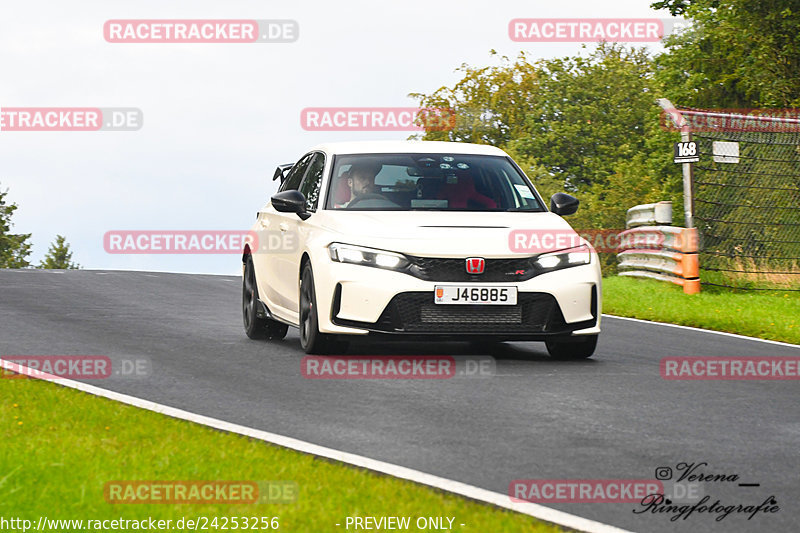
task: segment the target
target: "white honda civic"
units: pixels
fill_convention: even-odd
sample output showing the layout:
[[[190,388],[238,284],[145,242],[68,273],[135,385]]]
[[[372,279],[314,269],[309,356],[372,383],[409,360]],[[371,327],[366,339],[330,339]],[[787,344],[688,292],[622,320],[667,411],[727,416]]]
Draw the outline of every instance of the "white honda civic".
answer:
[[[245,331],[250,338],[282,339],[290,326],[299,328],[301,346],[308,353],[342,353],[349,340],[365,336],[486,342],[516,340],[544,341],[551,357],[571,359],[591,357],[600,331],[601,301],[601,272],[596,252],[562,217],[576,212],[578,200],[561,192],[552,197],[549,210],[535,188],[511,158],[499,148],[464,143],[403,141],[335,143],[316,146],[293,165],[278,166],[274,178],[282,180],[278,191],[260,210],[243,255],[243,310]],[[535,247],[512,246],[514,235],[537,236]]]

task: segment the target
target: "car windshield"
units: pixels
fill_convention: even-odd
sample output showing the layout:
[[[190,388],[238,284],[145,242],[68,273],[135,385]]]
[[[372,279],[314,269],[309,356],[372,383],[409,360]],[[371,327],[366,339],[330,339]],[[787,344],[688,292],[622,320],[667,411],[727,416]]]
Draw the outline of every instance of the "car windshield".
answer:
[[[493,211],[545,211],[528,182],[508,159],[502,156],[452,154],[412,154],[372,154],[336,156],[331,183],[328,189],[326,208],[338,210],[404,210]]]

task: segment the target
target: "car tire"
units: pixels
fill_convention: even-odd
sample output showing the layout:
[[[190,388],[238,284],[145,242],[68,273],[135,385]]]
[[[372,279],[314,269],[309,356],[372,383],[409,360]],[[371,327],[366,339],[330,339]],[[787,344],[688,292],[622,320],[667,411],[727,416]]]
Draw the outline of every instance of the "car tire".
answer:
[[[300,314],[299,319],[301,348],[308,354],[341,354],[347,352],[348,342],[337,340],[335,336],[320,332],[317,311],[317,302],[312,269],[310,262],[304,266],[301,276],[300,287]]]
[[[599,335],[574,336],[568,336],[551,338],[546,340],[546,347],[548,352],[552,358],[560,360],[576,360],[585,359],[591,357],[595,351]]]
[[[250,339],[254,339],[261,340],[265,339],[274,340],[280,340],[284,338],[288,331],[288,325],[265,317],[258,317],[258,292],[252,259],[248,257],[245,264],[245,269],[243,277],[243,293],[242,304],[244,328],[247,335]]]

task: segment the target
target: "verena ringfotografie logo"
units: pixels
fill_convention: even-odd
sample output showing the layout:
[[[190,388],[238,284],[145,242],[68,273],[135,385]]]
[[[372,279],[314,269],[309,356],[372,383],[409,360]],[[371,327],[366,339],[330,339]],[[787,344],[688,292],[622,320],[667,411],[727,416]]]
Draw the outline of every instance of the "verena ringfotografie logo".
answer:
[[[112,504],[257,504],[292,503],[297,500],[298,486],[296,482],[284,481],[204,481],[200,480],[184,481],[156,481],[125,480],[121,481],[110,481],[104,484],[104,497],[106,502]]]
[[[143,114],[140,109],[127,107],[123,108],[69,107],[0,107],[0,131],[13,132],[32,131],[36,132],[49,131],[135,131],[141,129],[143,122]]]
[[[690,22],[680,19],[632,18],[518,18],[509,22],[508,29],[510,40],[517,42],[634,42],[658,42],[665,36],[690,26]]]
[[[658,249],[665,243],[665,235],[658,232],[633,232],[623,229],[561,229],[551,230],[529,229],[509,231],[508,241],[509,249],[513,252],[523,254],[536,254],[579,247],[583,243],[582,239],[589,243],[597,253],[616,253],[628,249]]]
[[[448,108],[388,107],[312,107],[302,109],[300,117],[301,127],[307,131],[443,131],[454,129],[456,122],[455,111]]]
[[[662,378],[668,380],[800,380],[800,357],[794,356],[748,356],[712,357],[676,357],[663,357],[660,362],[660,373]]]
[[[665,493],[662,483],[657,480],[592,479],[521,479],[512,481],[509,486],[509,494],[512,500],[516,502],[524,501],[538,503],[613,503],[640,502],[649,496]]]
[[[7,379],[42,379],[47,380],[70,379],[77,379],[86,380],[90,379],[125,378],[138,378],[152,375],[152,364],[149,358],[120,358],[113,360],[109,356],[95,355],[10,355],[0,357],[0,377]]]
[[[293,20],[254,20],[250,19],[236,20],[215,19],[199,20],[189,20],[147,19],[129,20],[109,20],[104,24],[103,33],[106,41],[112,43],[287,43],[296,41],[299,36],[299,24]]]
[[[648,496],[633,510],[633,514],[647,514],[668,517],[671,522],[688,519],[693,515],[712,515],[715,521],[720,522],[732,515],[744,515],[748,521],[761,514],[772,514],[780,511],[776,496],[753,495],[753,491],[762,485],[751,480],[742,483],[738,474],[731,472],[720,473],[707,471],[708,462],[682,462],[676,464],[674,470],[672,466],[663,466],[656,468],[656,478],[671,486],[672,491]],[[712,495],[724,485],[743,489],[741,499],[723,501]]]

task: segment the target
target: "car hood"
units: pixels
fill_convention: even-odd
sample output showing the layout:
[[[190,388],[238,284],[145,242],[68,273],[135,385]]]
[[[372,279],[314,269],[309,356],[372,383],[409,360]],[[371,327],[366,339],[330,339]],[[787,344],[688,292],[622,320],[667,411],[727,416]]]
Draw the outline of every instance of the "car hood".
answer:
[[[526,252],[513,250],[510,239],[514,231],[552,232],[561,235],[574,233],[570,225],[560,216],[547,212],[452,212],[430,211],[334,212],[325,210],[320,212],[323,216],[319,223],[331,232],[329,240],[371,247],[414,255],[437,257],[462,257],[470,255],[500,257],[515,257]],[[526,255],[540,253],[546,250],[538,249]]]

